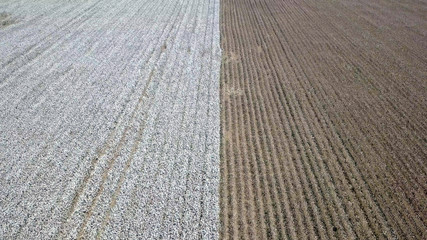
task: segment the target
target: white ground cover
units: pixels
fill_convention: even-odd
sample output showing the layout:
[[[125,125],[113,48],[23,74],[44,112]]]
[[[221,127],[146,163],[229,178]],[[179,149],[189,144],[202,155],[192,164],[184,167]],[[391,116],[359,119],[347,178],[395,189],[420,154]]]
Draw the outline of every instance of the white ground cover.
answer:
[[[0,12],[12,20],[10,25],[0,26],[0,239],[102,238],[111,239],[137,238],[148,239],[193,239],[197,238],[214,239],[218,237],[219,217],[219,76],[220,64],[219,27],[219,0],[73,0],[46,0],[30,1],[0,0]]]

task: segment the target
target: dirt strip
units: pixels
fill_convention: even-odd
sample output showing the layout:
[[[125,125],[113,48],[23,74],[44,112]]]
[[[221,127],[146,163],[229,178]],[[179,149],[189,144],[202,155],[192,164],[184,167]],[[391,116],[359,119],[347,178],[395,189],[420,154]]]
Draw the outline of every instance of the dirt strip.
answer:
[[[220,199],[221,239],[427,239],[427,141],[427,40],[427,10],[425,2],[412,0],[398,2],[383,0],[378,1],[322,0],[285,1],[279,0],[229,0],[221,2],[221,46],[223,50],[221,78],[221,174]]]

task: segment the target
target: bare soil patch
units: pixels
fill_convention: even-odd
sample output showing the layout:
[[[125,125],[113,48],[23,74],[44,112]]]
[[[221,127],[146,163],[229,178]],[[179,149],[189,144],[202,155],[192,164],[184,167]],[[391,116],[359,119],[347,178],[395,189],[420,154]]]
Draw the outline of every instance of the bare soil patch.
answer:
[[[0,15],[0,28],[4,28],[15,23],[16,23],[16,19],[12,17],[10,13],[5,12],[1,12]]]

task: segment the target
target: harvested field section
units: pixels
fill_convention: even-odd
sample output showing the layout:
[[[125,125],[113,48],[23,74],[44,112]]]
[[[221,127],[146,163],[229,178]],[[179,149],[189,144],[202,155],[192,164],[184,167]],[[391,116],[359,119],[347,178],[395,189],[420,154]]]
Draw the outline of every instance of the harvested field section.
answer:
[[[185,0],[180,1],[142,0],[85,0],[67,1],[59,0],[17,1],[0,1],[0,12],[6,12],[20,20],[0,30],[0,239],[216,239],[219,233],[219,176],[220,119],[219,80],[220,60],[219,1]]]
[[[222,127],[221,156],[220,216],[222,225],[220,236],[224,239],[236,238],[255,239],[427,239],[427,233],[427,121],[427,9],[424,2],[410,0],[401,2],[387,1],[343,0],[331,1],[229,0],[221,3],[221,45],[223,50],[221,80],[221,123]]]

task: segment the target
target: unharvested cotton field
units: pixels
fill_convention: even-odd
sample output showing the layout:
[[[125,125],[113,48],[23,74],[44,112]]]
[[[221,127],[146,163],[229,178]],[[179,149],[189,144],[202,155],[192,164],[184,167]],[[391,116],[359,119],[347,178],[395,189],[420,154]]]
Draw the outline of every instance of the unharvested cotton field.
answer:
[[[73,1],[53,0],[24,1],[2,0],[0,6],[0,239],[84,239],[105,238],[124,239],[128,238],[151,239],[167,238],[178,239],[216,239],[219,233],[219,144],[220,140],[219,75],[220,65],[219,0],[183,0],[179,1],[141,0],[77,0]]]
[[[426,1],[408,0],[400,1],[378,0],[223,0],[221,4],[221,45],[222,49],[221,96],[222,147],[221,170],[221,237],[225,239],[427,239],[427,9]]]

